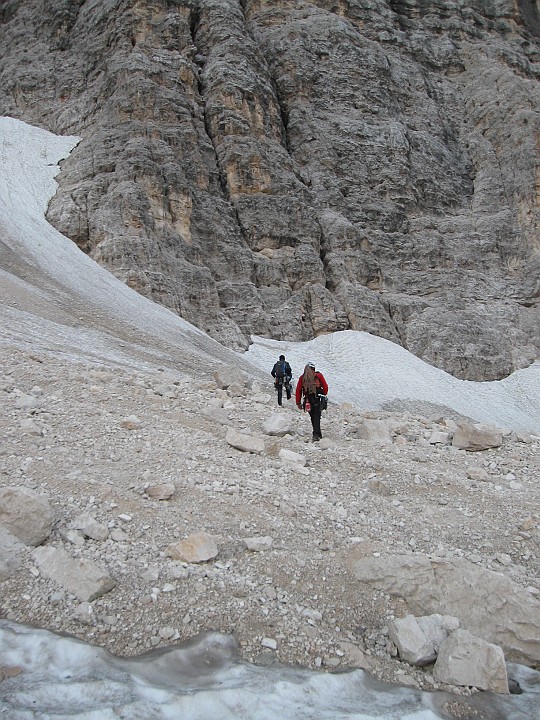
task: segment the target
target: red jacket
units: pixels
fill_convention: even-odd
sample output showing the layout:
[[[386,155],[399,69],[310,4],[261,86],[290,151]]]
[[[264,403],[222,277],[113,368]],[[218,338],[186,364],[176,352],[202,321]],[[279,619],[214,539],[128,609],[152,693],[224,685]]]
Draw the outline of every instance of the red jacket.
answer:
[[[326,395],[328,392],[328,385],[323,375],[319,371],[315,371],[315,381],[317,389],[321,388],[322,394]],[[301,404],[302,397],[303,393],[303,389],[302,385],[303,375],[299,377],[298,382],[296,388],[296,403],[297,405]]]

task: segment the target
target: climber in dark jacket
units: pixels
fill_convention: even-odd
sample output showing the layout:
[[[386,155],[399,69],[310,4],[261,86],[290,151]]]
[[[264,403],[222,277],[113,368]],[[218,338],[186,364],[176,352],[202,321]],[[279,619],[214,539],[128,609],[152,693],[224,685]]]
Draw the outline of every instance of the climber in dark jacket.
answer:
[[[273,367],[271,374],[274,379],[274,386],[278,395],[278,405],[282,406],[282,399],[283,387],[285,387],[287,399],[291,400],[291,389],[292,371],[289,363],[285,359],[285,355],[280,355],[278,360]]]
[[[308,363],[305,367],[303,375],[299,379],[296,388],[296,403],[298,408],[309,412],[313,430],[313,442],[323,439],[320,426],[322,407],[321,408],[322,401],[321,396],[326,396],[328,392],[328,385],[322,373],[316,371],[314,363]]]

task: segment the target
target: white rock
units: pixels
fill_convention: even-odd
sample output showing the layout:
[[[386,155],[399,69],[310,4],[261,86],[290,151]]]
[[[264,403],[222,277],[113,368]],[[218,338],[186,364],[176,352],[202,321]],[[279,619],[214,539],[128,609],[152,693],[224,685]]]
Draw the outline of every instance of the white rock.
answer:
[[[247,378],[246,374],[238,368],[233,366],[225,366],[214,372],[214,377],[217,387],[221,389],[226,389],[235,384],[245,387]]]
[[[465,630],[456,630],[449,638],[442,643],[439,652],[433,671],[434,679],[438,682],[461,686],[471,686],[500,693],[508,693],[509,689],[504,654],[499,646],[489,643]]]
[[[15,403],[15,407],[19,409],[24,409],[31,410],[40,407],[42,404],[42,400],[35,396],[31,395],[21,394],[16,398]]]
[[[34,549],[31,555],[42,574],[56,582],[66,590],[81,600],[90,602],[111,590],[117,584],[107,572],[91,561],[86,559],[78,560],[73,558],[63,550],[51,547],[41,547]]]
[[[23,433],[35,436],[42,436],[43,432],[42,430],[34,420],[30,418],[27,418],[20,421],[20,427]]]
[[[105,541],[109,535],[109,531],[107,527],[101,523],[99,523],[90,513],[83,513],[75,518],[71,523],[71,527],[76,530],[80,530],[83,534],[92,539],[99,541]]]
[[[263,430],[265,434],[272,436],[282,436],[292,433],[293,429],[292,421],[288,416],[288,414],[278,413],[274,413],[265,420],[263,424]]]
[[[67,528],[59,528],[59,534],[62,539],[78,547],[82,547],[85,543],[85,539],[82,533],[76,530]]]
[[[243,540],[248,550],[256,552],[271,549],[273,542],[272,537],[268,536],[262,537],[254,537],[244,538]]]
[[[228,444],[237,449],[246,452],[257,454],[263,453],[265,448],[263,438],[257,437],[241,433],[236,430],[231,428],[227,432],[225,439]]]
[[[175,629],[171,627],[164,627],[159,629],[159,635],[162,639],[167,640],[171,639],[175,634]]]
[[[450,443],[451,434],[447,432],[441,431],[433,431],[427,441],[431,444],[441,444],[445,445]]]
[[[437,653],[433,642],[425,633],[414,616],[409,614],[403,618],[396,619],[390,622],[388,627],[390,639],[393,641],[397,648],[401,659],[414,665],[422,666],[430,663],[435,660]]]
[[[261,642],[261,645],[272,650],[277,650],[277,641],[271,638],[263,638]]]
[[[273,398],[270,394],[264,393],[256,393],[251,397],[252,402],[260,404],[267,405],[273,400]]]
[[[279,451],[279,457],[284,464],[290,465],[294,465],[302,467],[306,465],[306,457],[303,455],[287,449],[288,448],[281,448]]]
[[[24,553],[25,545],[14,535],[0,526],[0,582],[6,579],[22,565],[24,558]]]
[[[386,423],[380,420],[372,419],[365,419],[359,426],[357,430],[357,437],[369,442],[384,443],[389,443],[392,441],[390,429]]]
[[[161,483],[159,484],[152,484],[146,489],[146,493],[148,496],[158,500],[167,500],[171,498],[175,492],[176,489],[174,483]]]
[[[91,603],[85,601],[81,603],[75,608],[74,615],[75,619],[84,624],[89,625],[94,625],[96,621]]]
[[[124,531],[119,528],[116,528],[111,531],[110,536],[111,539],[116,542],[123,542],[128,541],[129,537]]]
[[[488,472],[483,468],[472,468],[467,471],[467,477],[474,481],[479,481],[486,482],[490,480],[490,476]]]
[[[453,436],[452,443],[454,447],[472,452],[498,447],[502,445],[502,431],[479,423],[473,424],[462,422],[458,426]]]

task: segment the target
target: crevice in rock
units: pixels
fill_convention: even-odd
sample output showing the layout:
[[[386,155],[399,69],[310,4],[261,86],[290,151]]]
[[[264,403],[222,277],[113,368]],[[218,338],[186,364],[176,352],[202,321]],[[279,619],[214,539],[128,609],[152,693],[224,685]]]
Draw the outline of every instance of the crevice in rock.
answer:
[[[263,50],[254,34],[250,31],[249,26],[248,19],[246,14],[247,0],[238,0],[239,6],[243,13],[245,29],[264,61],[270,83],[275,97],[277,108],[280,114],[281,122],[282,145],[289,155],[293,158],[290,151],[288,125],[289,121],[288,109],[280,91],[270,64]],[[301,178],[297,178],[302,182]]]
[[[202,116],[205,132],[210,142],[213,149],[220,187],[226,200],[232,204],[227,179],[220,162],[215,139],[210,125],[210,121],[208,115],[206,97],[204,84],[202,80],[202,75],[207,59],[206,55],[197,39],[201,20],[199,7],[197,4],[193,9],[190,15],[190,33],[193,45],[196,50],[194,58],[194,62],[197,67],[197,91],[201,102],[202,112]]]
[[[401,331],[401,325],[397,322],[393,312],[393,308],[390,302],[383,302],[381,303],[386,310],[394,328],[400,344],[404,349],[408,350],[406,339],[403,335]]]

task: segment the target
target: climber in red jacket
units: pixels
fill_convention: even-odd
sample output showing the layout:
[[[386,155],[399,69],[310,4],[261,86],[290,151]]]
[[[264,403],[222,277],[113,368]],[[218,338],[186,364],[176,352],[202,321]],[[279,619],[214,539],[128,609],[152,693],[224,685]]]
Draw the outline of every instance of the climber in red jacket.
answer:
[[[328,386],[324,377],[321,372],[315,370],[315,365],[309,362],[305,367],[303,375],[299,379],[296,388],[296,403],[298,408],[309,412],[313,430],[313,442],[319,441],[322,437],[320,425],[322,408],[326,406],[326,396],[328,392]]]

